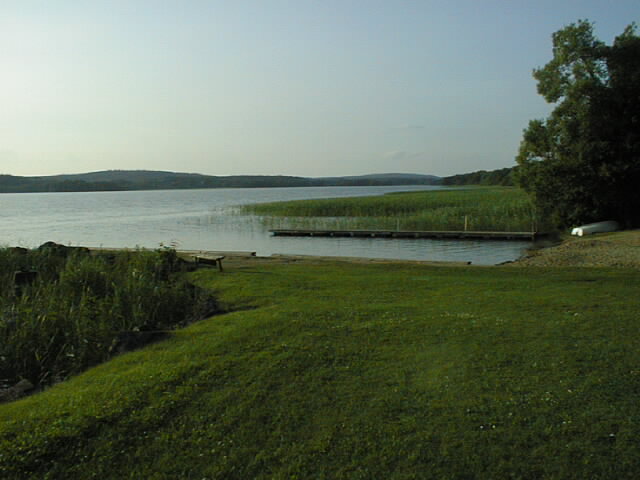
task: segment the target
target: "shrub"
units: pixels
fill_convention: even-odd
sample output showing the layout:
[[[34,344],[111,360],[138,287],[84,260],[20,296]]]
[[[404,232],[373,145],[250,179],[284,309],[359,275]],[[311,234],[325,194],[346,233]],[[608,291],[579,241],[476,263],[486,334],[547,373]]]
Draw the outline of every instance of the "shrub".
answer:
[[[216,310],[215,300],[184,280],[180,274],[182,263],[174,250],[124,252],[106,255],[92,255],[86,250],[71,250],[62,248],[39,248],[25,252],[14,249],[0,249],[0,385],[12,385],[23,377],[37,385],[46,385],[66,378],[107,359],[113,354],[152,340],[167,331]],[[37,271],[35,281],[16,290],[13,282],[13,272],[25,270]]]

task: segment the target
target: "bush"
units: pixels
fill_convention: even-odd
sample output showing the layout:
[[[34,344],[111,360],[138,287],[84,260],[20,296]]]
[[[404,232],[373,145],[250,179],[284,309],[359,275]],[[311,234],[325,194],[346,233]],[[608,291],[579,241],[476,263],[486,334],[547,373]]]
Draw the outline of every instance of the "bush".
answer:
[[[39,386],[57,382],[105,360],[114,354],[148,342],[170,330],[216,310],[215,300],[186,282],[180,274],[182,263],[173,250],[124,252],[106,255],[92,255],[85,249],[78,249],[42,248],[25,252],[17,249],[0,249],[0,387],[10,385],[24,378]],[[36,271],[37,275],[32,283],[15,288],[13,274],[18,271]]]

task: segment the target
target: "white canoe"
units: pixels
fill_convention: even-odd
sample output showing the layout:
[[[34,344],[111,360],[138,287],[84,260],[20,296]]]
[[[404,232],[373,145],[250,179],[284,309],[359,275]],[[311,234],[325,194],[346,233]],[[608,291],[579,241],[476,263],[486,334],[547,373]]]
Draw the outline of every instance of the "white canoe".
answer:
[[[597,233],[609,232],[616,231],[620,228],[618,223],[614,221],[604,221],[585,225],[573,228],[571,234],[573,235],[580,236]]]

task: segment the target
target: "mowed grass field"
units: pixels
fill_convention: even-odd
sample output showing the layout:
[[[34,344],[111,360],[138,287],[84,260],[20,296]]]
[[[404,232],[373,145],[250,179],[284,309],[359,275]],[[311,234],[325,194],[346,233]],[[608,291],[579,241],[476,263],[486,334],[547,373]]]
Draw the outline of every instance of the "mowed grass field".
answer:
[[[559,479],[632,479],[640,470],[640,295],[640,273],[635,269],[566,268],[442,267],[397,263],[350,263],[337,261],[282,263],[257,259],[240,264],[229,261],[223,273],[206,269],[191,274],[195,283],[215,291],[228,313],[199,322],[172,334],[169,339],[121,356],[39,394],[0,407],[0,479],[124,479],[272,479]]]
[[[274,228],[367,229],[398,230],[464,230],[466,225],[468,230],[483,231],[546,231],[551,228],[537,217],[529,199],[523,190],[511,187],[469,187],[404,193],[395,193],[378,196],[306,200],[267,203],[243,206],[241,212],[263,216],[266,223]]]

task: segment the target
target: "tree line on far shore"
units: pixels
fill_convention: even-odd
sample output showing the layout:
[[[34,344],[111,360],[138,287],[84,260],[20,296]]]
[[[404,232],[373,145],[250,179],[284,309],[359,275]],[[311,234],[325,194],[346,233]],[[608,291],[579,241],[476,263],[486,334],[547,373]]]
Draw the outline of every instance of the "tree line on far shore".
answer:
[[[6,175],[0,175],[0,193],[62,192],[95,191],[157,190],[172,189],[227,188],[307,187],[330,186],[361,186],[438,184],[441,180],[438,176],[413,174],[382,174],[355,176],[314,178],[278,175],[247,175],[215,176],[187,173],[134,170],[113,170],[82,174],[30,177]]]
[[[109,178],[106,172],[64,176],[27,177],[7,175],[0,175],[0,193],[67,192],[116,191],[141,190],[212,188],[256,188],[279,187],[355,186],[408,185],[493,185],[510,186],[514,185],[513,173],[514,167],[488,171],[484,170],[444,177],[406,174],[402,175],[386,174],[343,177],[312,178],[289,176],[213,176],[167,172],[144,172],[130,171],[119,171],[120,175],[115,178]],[[125,173],[131,173],[130,179],[123,178]],[[103,174],[106,179],[100,180],[98,174]]]
[[[442,185],[476,185],[509,186],[514,186],[514,181],[513,174],[516,167],[508,167],[506,168],[498,169],[489,171],[481,170],[469,173],[455,175],[442,178]]]

